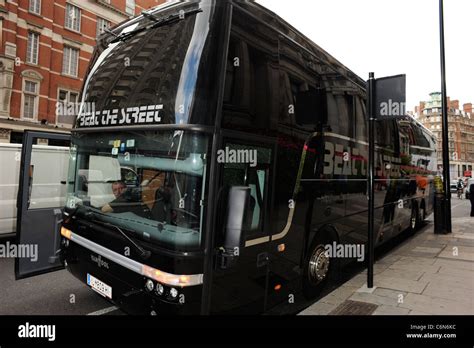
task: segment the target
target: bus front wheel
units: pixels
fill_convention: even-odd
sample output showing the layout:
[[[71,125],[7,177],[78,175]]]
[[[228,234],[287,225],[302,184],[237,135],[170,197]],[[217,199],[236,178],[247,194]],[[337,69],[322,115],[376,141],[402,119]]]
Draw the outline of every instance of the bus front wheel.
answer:
[[[326,285],[333,274],[333,272],[336,268],[336,260],[329,255],[326,250],[326,245],[332,245],[332,240],[327,233],[319,233],[314,239],[311,245],[309,254],[306,258],[303,273],[303,293],[309,300],[319,295]]]

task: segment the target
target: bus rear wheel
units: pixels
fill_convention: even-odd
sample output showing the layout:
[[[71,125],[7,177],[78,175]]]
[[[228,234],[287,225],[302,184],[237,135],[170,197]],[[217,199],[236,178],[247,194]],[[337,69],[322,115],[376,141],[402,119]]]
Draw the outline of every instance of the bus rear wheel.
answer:
[[[416,229],[418,230],[419,229],[423,226],[423,224],[426,219],[426,210],[424,205],[422,205],[420,209],[416,225]]]
[[[310,248],[310,251],[305,261],[303,280],[303,294],[309,299],[313,299],[319,295],[327,284],[329,279],[333,276],[333,271],[336,267],[336,263],[334,258],[330,257],[326,251],[326,245],[331,245],[332,241],[328,236],[316,235]]]
[[[410,233],[410,234],[414,234],[416,231],[419,224],[419,219],[418,210],[416,206],[414,205],[411,210],[410,223],[409,229]]]

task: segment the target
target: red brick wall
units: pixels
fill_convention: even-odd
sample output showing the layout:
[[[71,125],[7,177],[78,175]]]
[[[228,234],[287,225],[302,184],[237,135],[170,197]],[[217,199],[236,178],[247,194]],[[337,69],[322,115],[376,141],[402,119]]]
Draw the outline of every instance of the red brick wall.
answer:
[[[157,0],[138,0],[140,1],[136,1],[136,13],[138,14],[142,11],[156,6],[164,2],[165,1]]]

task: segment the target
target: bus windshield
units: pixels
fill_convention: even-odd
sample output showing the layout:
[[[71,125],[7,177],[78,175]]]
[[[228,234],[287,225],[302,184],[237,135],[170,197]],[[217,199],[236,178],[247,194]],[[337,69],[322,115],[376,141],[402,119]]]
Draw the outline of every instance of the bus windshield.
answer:
[[[208,149],[208,137],[202,134],[179,131],[130,131],[128,132],[107,132],[99,134],[75,133],[72,139],[69,174],[68,208],[77,208],[86,213],[79,216],[86,219],[90,217],[94,219],[132,232],[140,239],[174,250],[185,251],[199,249],[201,241],[202,221],[202,205],[205,198],[206,164]]]

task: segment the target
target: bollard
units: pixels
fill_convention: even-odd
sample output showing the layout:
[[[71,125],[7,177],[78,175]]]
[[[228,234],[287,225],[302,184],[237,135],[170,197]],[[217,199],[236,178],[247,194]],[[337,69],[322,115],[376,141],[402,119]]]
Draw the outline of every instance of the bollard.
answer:
[[[447,216],[445,213],[445,209],[446,207],[444,194],[440,193],[436,193],[434,201],[434,234],[448,234],[447,225]]]

